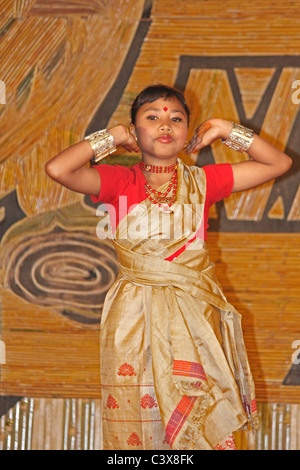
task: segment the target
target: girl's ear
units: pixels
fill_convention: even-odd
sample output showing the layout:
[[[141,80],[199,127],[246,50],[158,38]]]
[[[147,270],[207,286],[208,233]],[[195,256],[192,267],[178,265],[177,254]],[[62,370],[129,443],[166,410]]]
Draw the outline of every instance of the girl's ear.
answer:
[[[130,123],[129,129],[131,134],[135,137],[137,144],[138,142],[136,132],[136,128],[134,124],[132,123]]]
[[[135,125],[132,123],[130,123],[129,130],[130,128],[130,133],[134,135],[136,138],[136,134]]]

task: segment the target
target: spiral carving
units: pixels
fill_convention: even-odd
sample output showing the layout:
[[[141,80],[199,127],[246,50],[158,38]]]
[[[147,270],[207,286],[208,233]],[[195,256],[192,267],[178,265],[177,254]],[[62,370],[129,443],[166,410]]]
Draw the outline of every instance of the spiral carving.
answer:
[[[114,281],[118,272],[118,265],[114,248],[108,243],[98,239],[86,232],[67,232],[60,229],[48,233],[22,240],[7,256],[6,277],[6,285],[20,297],[34,304],[52,307],[56,311],[76,321],[83,323],[99,323],[106,293]]]

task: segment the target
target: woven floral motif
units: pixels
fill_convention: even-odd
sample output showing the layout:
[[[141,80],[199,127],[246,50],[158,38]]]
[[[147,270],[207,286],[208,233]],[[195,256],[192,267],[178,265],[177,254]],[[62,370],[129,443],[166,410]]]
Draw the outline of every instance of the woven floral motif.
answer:
[[[120,366],[118,371],[118,375],[123,376],[136,376],[136,373],[134,369],[130,364],[126,363],[125,363]]]
[[[128,445],[137,446],[142,445],[142,442],[139,437],[136,433],[132,433],[130,437],[128,438],[127,443]]]
[[[214,448],[217,450],[236,450],[235,441],[234,442],[234,437],[231,435],[219,442],[219,444]]]
[[[147,394],[143,396],[140,401],[141,405],[142,408],[144,409],[148,408],[150,409],[154,407],[157,407],[157,404],[154,398],[148,394]]]
[[[106,408],[115,409],[119,408],[119,406],[115,398],[110,394],[108,397],[106,405],[108,407]]]

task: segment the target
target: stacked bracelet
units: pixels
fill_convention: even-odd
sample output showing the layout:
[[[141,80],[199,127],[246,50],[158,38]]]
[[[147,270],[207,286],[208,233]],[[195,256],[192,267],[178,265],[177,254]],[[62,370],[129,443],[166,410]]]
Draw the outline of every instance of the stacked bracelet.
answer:
[[[88,141],[91,146],[94,155],[91,161],[94,163],[96,163],[103,159],[107,156],[116,151],[116,148],[113,136],[110,133],[107,129],[104,129],[91,134],[84,138]]]
[[[242,153],[248,150],[254,138],[254,131],[238,124],[233,123],[233,128],[227,139],[222,139],[222,142],[227,146],[233,149]]]

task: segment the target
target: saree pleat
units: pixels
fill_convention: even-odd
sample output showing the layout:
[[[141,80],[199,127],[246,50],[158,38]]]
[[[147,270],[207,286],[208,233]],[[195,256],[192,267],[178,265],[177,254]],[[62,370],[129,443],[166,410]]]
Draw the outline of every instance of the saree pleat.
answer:
[[[163,214],[146,200],[131,211],[120,223],[113,241],[119,259],[120,267],[118,278],[107,295],[101,323],[101,377],[103,412],[103,449],[196,449],[211,450],[234,431],[247,427],[257,428],[257,417],[254,386],[243,339],[241,316],[227,300],[216,278],[206,245],[200,235],[203,224],[203,205],[206,190],[204,171],[196,167],[188,167],[179,160],[178,171],[178,192],[173,214]]]

